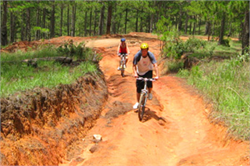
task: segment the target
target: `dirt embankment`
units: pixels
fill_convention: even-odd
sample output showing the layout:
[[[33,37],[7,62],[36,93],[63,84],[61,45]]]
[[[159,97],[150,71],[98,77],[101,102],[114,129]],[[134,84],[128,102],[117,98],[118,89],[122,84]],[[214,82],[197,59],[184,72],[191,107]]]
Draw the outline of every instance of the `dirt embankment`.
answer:
[[[69,159],[80,152],[75,148],[82,140],[85,136],[87,131],[94,125],[101,112],[103,104],[107,99],[107,95],[106,84],[103,78],[98,75],[90,75],[79,79],[73,85],[61,85],[54,89],[36,89],[20,94],[7,98],[1,100],[1,138],[0,142],[1,152],[1,165],[56,165],[62,162],[62,159]]]
[[[159,61],[161,43],[157,40],[157,36],[145,33],[132,33],[124,36],[127,40],[131,52],[125,73],[125,77],[121,77],[120,72],[116,69],[119,61],[116,52],[120,36],[106,36],[97,41],[84,38],[74,41],[79,43],[82,39],[104,57],[99,64],[105,78],[90,76],[68,86],[62,86],[55,91],[43,89],[41,93],[34,95],[35,91],[27,95],[1,101],[1,105],[6,107],[2,115],[2,127],[0,144],[1,148],[1,158],[2,164],[25,165],[65,165],[169,165],[199,165],[249,165],[249,143],[229,137],[226,128],[219,124],[211,123],[209,117],[211,103],[204,102],[203,97],[196,93],[192,87],[186,85],[185,80],[161,72],[160,79],[154,83],[153,100],[147,102],[145,116],[142,122],[138,121],[137,111],[132,109],[136,96],[135,82],[132,71],[132,64],[133,56],[139,49],[140,42],[147,42],[150,47],[150,51],[154,53]],[[101,142],[93,142],[93,134],[99,134],[103,137]],[[51,39],[50,42],[56,44],[57,39]],[[158,65],[162,68],[162,63]]]

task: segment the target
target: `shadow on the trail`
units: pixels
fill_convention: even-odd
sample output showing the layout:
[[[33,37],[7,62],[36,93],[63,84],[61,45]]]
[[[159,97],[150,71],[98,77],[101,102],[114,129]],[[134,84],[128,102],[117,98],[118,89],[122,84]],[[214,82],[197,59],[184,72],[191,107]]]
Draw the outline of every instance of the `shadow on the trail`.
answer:
[[[160,121],[160,120],[164,122],[164,123],[168,123],[167,122],[165,119],[165,118],[157,116],[156,113],[157,112],[153,110],[149,110],[151,109],[146,107],[145,110],[143,117],[142,122],[145,122],[153,118],[154,119],[158,121]],[[137,113],[138,113],[138,110],[134,111]]]

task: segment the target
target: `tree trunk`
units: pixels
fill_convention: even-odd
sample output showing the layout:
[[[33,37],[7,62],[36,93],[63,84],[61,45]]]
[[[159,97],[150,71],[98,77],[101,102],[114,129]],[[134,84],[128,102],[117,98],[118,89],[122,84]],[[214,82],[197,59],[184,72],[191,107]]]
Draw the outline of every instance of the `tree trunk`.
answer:
[[[148,18],[147,24],[148,23],[146,32],[149,33],[150,33],[150,30],[151,26],[150,28],[151,24],[151,15],[149,15]]]
[[[206,21],[206,23],[205,34],[203,35],[208,35],[210,30],[210,27],[211,25],[209,21]]]
[[[195,35],[196,27],[196,21],[193,23],[193,30],[192,34]],[[194,20],[196,20],[196,15],[195,17],[194,15]]]
[[[97,16],[97,12],[99,12],[95,9],[94,23],[94,35],[96,35],[96,33],[97,21],[96,22],[97,18],[96,20]]]
[[[242,34],[242,54],[247,53],[249,53],[249,41],[250,43],[249,39],[250,35],[249,37],[249,11],[248,9],[245,13],[245,17],[243,25]]]
[[[76,9],[76,5],[75,2],[72,6],[72,13],[71,17],[72,15],[71,20],[71,36],[75,36],[75,15]]]
[[[126,35],[127,27],[127,21],[128,9],[126,7],[126,9],[125,12],[126,10],[125,15],[125,33]]]
[[[26,33],[25,27],[26,26],[24,26],[26,21],[25,18],[26,18],[25,13],[22,13],[21,16],[22,17],[21,21],[22,19],[21,24],[21,41],[25,41],[26,40],[25,36],[26,38],[25,31]]]
[[[113,7],[112,2],[110,2],[108,6],[108,12],[107,21],[107,25],[106,34],[110,35],[111,24],[112,12],[112,5]]]
[[[115,35],[116,33],[116,18],[115,20],[116,16],[117,15],[113,15],[113,17],[112,21],[113,19],[112,24],[112,31]],[[116,13],[116,10],[117,8],[115,4],[114,9],[114,13]]]
[[[143,19],[144,18],[140,17],[140,32],[143,32]],[[143,14],[143,9],[142,12]]]
[[[56,3],[52,2],[53,4],[52,5],[51,20],[51,28],[50,33],[51,31],[50,35],[50,39],[51,38],[55,37],[55,4]]]
[[[153,31],[153,26],[154,18],[154,14],[151,14],[150,17],[150,24],[149,33],[152,33]]]
[[[187,34],[188,24],[189,17],[190,16],[186,15],[185,28],[185,34]]]
[[[138,32],[138,22],[139,10],[137,8],[136,21],[136,30],[134,31]]]
[[[45,28],[46,26],[46,8],[44,8],[43,11],[43,23],[42,28]],[[43,33],[43,38],[46,38],[46,33]]]
[[[70,11],[70,6],[68,3],[67,14],[67,35],[70,36],[70,13],[69,15]]]
[[[201,18],[199,16],[199,21],[198,25],[199,27],[199,31],[198,33],[200,36],[201,32],[201,28],[200,30],[201,26]]]
[[[209,36],[208,37],[208,42],[210,39],[211,29],[211,25],[210,21],[208,21],[206,22],[206,26],[205,35]]]
[[[89,36],[93,35],[92,34],[92,7],[90,10],[90,16],[89,29]]]
[[[192,20],[190,23],[189,30],[189,34],[191,34],[192,30]],[[191,17],[192,19],[192,16]]]
[[[60,20],[60,36],[62,36],[62,32],[63,22],[63,12],[64,6],[65,5],[61,4],[61,11],[60,15],[61,13]]]
[[[105,6],[103,5],[101,9],[100,17],[99,24],[99,33],[97,34],[102,35],[103,33],[103,26],[104,18],[104,14]]]
[[[30,15],[30,9],[29,7],[26,11],[26,35],[28,36],[25,38],[29,40],[27,41],[31,41],[31,30]]]
[[[4,46],[8,44],[7,28],[7,4],[8,6],[7,1],[3,1],[3,16],[1,26],[1,45]]]
[[[117,33],[120,33],[120,26],[122,18],[122,14],[120,12],[120,18],[118,22],[117,31]]]
[[[223,42],[224,32],[225,22],[226,16],[224,11],[223,13],[221,23],[220,35],[219,38],[218,45],[220,45],[225,44]]]
[[[39,27],[40,27],[40,9],[38,6],[36,14],[36,26]],[[39,40],[40,38],[40,30],[36,30],[35,35],[35,40]],[[37,2],[38,4],[39,6],[39,2]]]
[[[88,14],[86,9],[85,13],[85,17],[84,26],[84,36],[87,36],[87,20]]]
[[[179,12],[180,14],[179,13],[178,26],[178,31],[180,32],[182,29],[182,19],[183,15],[182,8],[181,6],[181,11]]]
[[[11,17],[10,22],[10,41],[12,44],[15,40],[15,30],[16,32],[15,23],[15,18],[16,18],[14,14],[12,13],[14,12],[11,12],[11,16],[9,17]]]

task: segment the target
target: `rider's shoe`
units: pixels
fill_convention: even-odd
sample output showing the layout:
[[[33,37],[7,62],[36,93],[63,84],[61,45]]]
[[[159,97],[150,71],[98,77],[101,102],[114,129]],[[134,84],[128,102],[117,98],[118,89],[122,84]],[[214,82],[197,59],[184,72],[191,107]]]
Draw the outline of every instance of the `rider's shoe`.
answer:
[[[148,95],[148,99],[151,100],[152,100],[153,96],[152,93],[149,93]]]
[[[133,107],[133,109],[137,109],[139,104],[138,101]]]
[[[126,65],[124,65],[124,68],[126,68]]]
[[[121,69],[120,66],[116,69],[119,70]]]

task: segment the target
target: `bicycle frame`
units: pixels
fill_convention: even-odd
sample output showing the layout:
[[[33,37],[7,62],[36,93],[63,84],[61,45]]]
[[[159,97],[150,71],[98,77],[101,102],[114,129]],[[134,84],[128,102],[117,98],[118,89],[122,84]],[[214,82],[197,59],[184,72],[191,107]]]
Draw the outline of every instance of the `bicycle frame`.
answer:
[[[145,110],[146,103],[147,101],[148,90],[147,89],[147,81],[154,81],[154,79],[152,78],[144,78],[140,77],[136,79],[141,80],[145,81],[144,82],[144,87],[141,91],[139,103],[138,116],[140,121],[142,120]]]
[[[121,55],[121,59],[120,63],[121,69],[120,67],[122,78],[124,76],[125,66],[126,58],[125,58],[127,54],[122,53]]]

